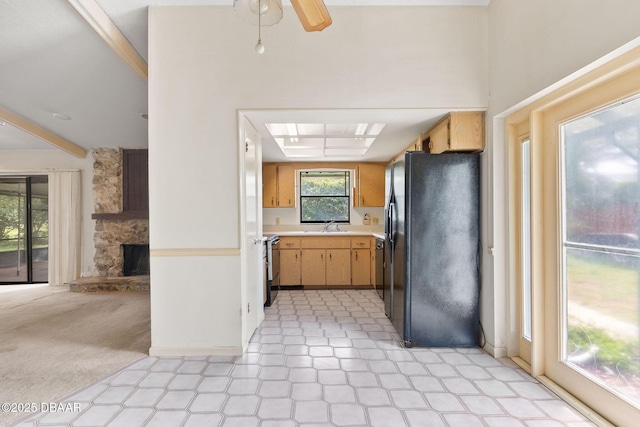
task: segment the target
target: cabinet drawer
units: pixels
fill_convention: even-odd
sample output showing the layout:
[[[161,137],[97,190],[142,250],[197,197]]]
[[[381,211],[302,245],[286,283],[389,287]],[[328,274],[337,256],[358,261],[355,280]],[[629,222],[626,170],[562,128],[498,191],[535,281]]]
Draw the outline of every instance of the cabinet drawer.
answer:
[[[351,247],[354,248],[360,249],[369,248],[371,247],[371,238],[369,237],[355,237],[351,239]]]
[[[280,248],[283,249],[298,249],[301,247],[300,242],[300,238],[281,237],[280,240]]]
[[[326,249],[346,249],[350,248],[350,238],[346,237],[335,237],[303,237],[301,240],[301,248]]]

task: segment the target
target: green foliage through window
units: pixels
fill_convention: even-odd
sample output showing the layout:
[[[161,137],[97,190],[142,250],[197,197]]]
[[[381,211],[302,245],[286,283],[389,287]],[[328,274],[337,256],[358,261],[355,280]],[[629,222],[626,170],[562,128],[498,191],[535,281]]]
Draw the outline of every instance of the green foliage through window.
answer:
[[[300,191],[301,223],[319,223],[333,221],[343,223],[348,223],[350,218],[350,183],[348,171],[308,171],[300,173]]]

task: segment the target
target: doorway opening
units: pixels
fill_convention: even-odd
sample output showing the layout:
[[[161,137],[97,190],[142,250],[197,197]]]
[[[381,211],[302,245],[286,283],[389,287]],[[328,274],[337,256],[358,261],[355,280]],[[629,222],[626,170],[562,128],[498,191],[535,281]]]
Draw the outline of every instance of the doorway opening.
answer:
[[[44,283],[48,282],[48,176],[6,176],[0,178],[0,285],[7,284],[21,284]]]

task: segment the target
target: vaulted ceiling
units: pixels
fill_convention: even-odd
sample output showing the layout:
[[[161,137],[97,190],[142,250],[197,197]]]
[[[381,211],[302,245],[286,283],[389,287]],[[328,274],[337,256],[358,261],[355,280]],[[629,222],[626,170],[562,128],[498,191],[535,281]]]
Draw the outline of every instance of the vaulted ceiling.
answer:
[[[212,5],[233,7],[233,0],[31,0],[27,1],[0,0],[0,150],[63,150],[80,157],[95,146],[119,146],[125,148],[147,148],[147,82],[143,71],[125,62],[116,50],[123,47],[117,41],[110,46],[89,23],[97,18],[90,12],[95,6],[104,13],[107,24],[113,26],[131,50],[129,57],[137,57],[145,68],[147,57],[147,7],[153,5]],[[386,118],[385,134],[411,135],[426,116],[417,111],[381,111],[372,112],[350,111],[353,120],[374,123],[382,113]],[[265,137],[265,155],[277,156],[277,148],[264,127],[265,122],[303,122],[306,117],[318,117],[308,111],[264,111],[252,112],[251,119]],[[486,6],[490,0],[325,0],[326,7],[350,5],[453,5]],[[330,123],[337,115],[346,113],[325,111],[321,120]],[[294,16],[294,11],[286,0],[283,14]],[[94,18],[85,19],[78,10],[88,10]],[[431,112],[434,120],[445,112]]]

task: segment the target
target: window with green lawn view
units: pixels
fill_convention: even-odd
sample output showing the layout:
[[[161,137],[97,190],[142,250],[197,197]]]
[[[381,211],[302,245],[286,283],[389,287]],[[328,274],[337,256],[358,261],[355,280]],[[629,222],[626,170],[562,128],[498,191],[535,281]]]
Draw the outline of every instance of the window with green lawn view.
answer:
[[[300,201],[301,223],[323,223],[333,221],[337,223],[348,223],[350,219],[350,175],[349,171],[302,171],[300,174]]]

